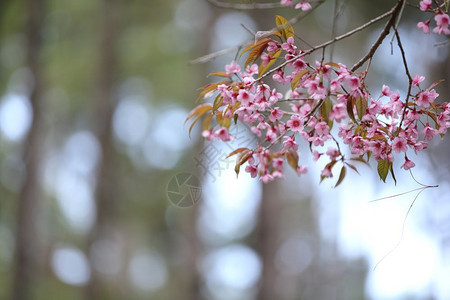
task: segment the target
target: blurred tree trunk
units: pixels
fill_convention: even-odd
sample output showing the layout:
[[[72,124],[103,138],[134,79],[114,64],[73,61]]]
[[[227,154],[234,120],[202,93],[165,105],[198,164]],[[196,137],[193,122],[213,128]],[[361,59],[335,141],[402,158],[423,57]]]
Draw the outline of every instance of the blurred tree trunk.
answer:
[[[100,40],[98,56],[98,82],[96,94],[95,105],[94,125],[101,150],[101,156],[98,166],[95,192],[96,206],[96,220],[90,235],[88,250],[92,250],[94,243],[102,238],[108,237],[112,232],[111,228],[116,212],[116,204],[114,200],[113,168],[112,168],[114,152],[112,142],[112,118],[116,103],[115,95],[114,91],[116,78],[116,68],[117,64],[115,51],[118,33],[118,21],[120,0],[103,0],[99,8],[100,14]],[[91,278],[85,292],[86,299],[104,299],[107,295],[101,276],[93,266],[93,261],[94,257],[90,254],[91,266]]]
[[[260,208],[260,214],[258,230],[258,251],[260,255],[263,267],[260,281],[259,300],[266,300],[279,299],[275,287],[276,281],[278,276],[278,272],[275,266],[275,257],[280,241],[280,221],[282,207],[281,206],[283,199],[279,199],[280,192],[278,187],[279,183],[275,181],[271,183],[263,185],[263,190]]]
[[[26,22],[26,63],[32,75],[32,80],[28,84],[30,94],[29,98],[33,112],[33,117],[31,127],[24,144],[24,148],[23,159],[25,166],[26,173],[19,197],[17,205],[15,253],[13,269],[13,279],[11,295],[11,299],[16,300],[31,299],[33,284],[36,279],[36,256],[39,254],[37,240],[37,230],[38,226],[37,221],[37,214],[40,195],[38,170],[39,168],[41,140],[41,125],[42,121],[40,100],[42,91],[42,78],[39,58],[41,51],[41,34],[43,14],[43,0],[27,0],[25,4]]]

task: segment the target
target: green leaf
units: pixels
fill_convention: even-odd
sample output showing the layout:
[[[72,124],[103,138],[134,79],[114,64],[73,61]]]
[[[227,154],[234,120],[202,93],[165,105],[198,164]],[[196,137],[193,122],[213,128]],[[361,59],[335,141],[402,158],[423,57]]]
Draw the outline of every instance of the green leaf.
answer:
[[[294,35],[294,30],[293,28],[288,21],[288,20],[281,16],[277,15],[276,18],[276,25],[278,29],[281,33],[284,39],[287,40],[287,38],[295,36]]]
[[[339,177],[337,182],[335,186],[334,186],[335,188],[340,185],[345,177],[346,173],[346,168],[344,165],[341,169]]]
[[[380,179],[384,182],[386,182],[386,178],[388,173],[390,169],[390,162],[385,160],[381,160],[377,162],[379,163],[378,164],[377,169]]]

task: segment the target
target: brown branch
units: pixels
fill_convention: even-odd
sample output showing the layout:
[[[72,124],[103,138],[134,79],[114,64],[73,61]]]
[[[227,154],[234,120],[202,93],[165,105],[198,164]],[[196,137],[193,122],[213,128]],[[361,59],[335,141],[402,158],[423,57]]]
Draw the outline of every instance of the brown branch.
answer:
[[[359,32],[377,22],[393,14],[397,6],[385,13],[356,28],[331,40],[328,41],[309,49],[296,56],[291,59],[284,62],[278,66],[270,70],[257,79],[256,81],[260,80],[264,78],[270,74],[292,62],[315,51],[326,47],[341,40],[351,36],[354,34]]]
[[[396,29],[394,29],[395,34],[397,41],[402,57],[403,63],[407,77],[409,82],[407,94],[405,102],[405,107],[402,114],[397,133],[398,134],[401,129],[402,124],[404,120],[409,101],[410,94],[412,86],[412,82],[413,80],[409,71],[409,70],[404,49],[400,39],[400,35]]]
[[[202,56],[193,60],[189,61],[189,64],[193,64],[206,63],[217,58],[218,57],[237,51],[243,47],[254,43],[254,39],[250,39],[240,44],[240,45],[221,50]],[[289,20],[289,24],[293,25],[297,23],[316,9],[327,0],[318,0],[316,5],[310,10],[305,12],[302,12]],[[278,29],[275,27],[267,31],[267,36],[271,35],[272,33],[277,31]],[[263,35],[258,38],[264,37]],[[209,1],[211,0],[206,0]]]
[[[223,8],[241,10],[245,10],[266,9],[270,9],[283,7],[284,6],[279,3],[281,2],[273,3],[247,3],[249,4],[243,3],[234,3],[224,2],[216,0],[205,0],[216,7]]]
[[[359,68],[368,60],[373,57],[373,56],[378,48],[382,43],[385,38],[389,33],[390,32],[390,28],[395,25],[395,22],[398,15],[402,7],[405,0],[400,0],[397,4],[392,10],[392,14],[390,19],[389,20],[385,25],[384,29],[383,30],[376,41],[371,47],[368,53],[357,63],[351,68],[351,71],[354,72]]]

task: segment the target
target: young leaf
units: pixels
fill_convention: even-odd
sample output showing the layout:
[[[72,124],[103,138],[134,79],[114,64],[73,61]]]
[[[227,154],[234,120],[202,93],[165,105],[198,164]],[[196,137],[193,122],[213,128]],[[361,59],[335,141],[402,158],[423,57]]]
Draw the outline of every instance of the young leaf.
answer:
[[[243,152],[250,149],[244,147],[243,148],[239,148],[230,153],[226,158],[228,158],[236,154]]]
[[[345,162],[346,165],[352,169],[358,174],[360,174],[356,167],[353,165],[347,162]]]
[[[207,114],[204,120],[203,121],[203,130],[208,130],[210,127],[211,122],[213,115],[212,111],[211,113]]]
[[[222,95],[219,94],[215,99],[213,104],[212,111],[214,112],[221,106],[223,102],[223,98]]]
[[[397,184],[396,178],[394,172],[393,167],[393,163],[391,162],[389,162],[390,166],[390,172],[394,181],[395,185]]]
[[[356,107],[359,120],[361,120],[365,113],[366,113],[367,109],[367,101],[365,98],[361,98],[361,97],[355,100],[357,101],[355,103]]]
[[[242,50],[241,55],[246,52],[252,50],[252,49],[261,45],[269,42],[273,40],[269,38],[265,38],[260,40],[259,40],[255,43],[253,43],[248,46]]]
[[[248,56],[248,57],[244,65],[245,67],[250,64],[253,64],[261,55],[267,47],[270,40],[252,49]]]
[[[228,74],[224,72],[212,72],[214,73],[210,73],[207,77],[213,76],[224,77],[230,78],[232,77]]]
[[[356,102],[356,99],[354,97],[350,97],[347,102],[347,111],[348,115],[353,122],[358,123],[355,118],[353,110],[353,108]]]
[[[319,112],[322,117],[324,120],[328,125],[331,131],[334,122],[333,122],[329,119],[329,115],[331,111],[332,107],[332,103],[330,99],[328,97],[322,104],[319,109]]]
[[[289,164],[294,170],[297,170],[298,166],[298,163],[299,157],[297,152],[291,149],[286,153],[286,157]]]
[[[337,63],[333,62],[329,62],[325,63],[325,65],[329,65],[334,67],[338,69],[340,69],[340,67]]]
[[[240,166],[244,164],[251,156],[252,158],[253,152],[254,151],[250,151],[246,152],[246,151],[242,153],[239,158],[236,162],[235,170],[237,177],[240,171]]]
[[[300,81],[300,79],[306,74],[310,72],[306,69],[299,71],[292,79],[291,84],[291,88],[292,92],[297,87]]]
[[[385,160],[381,160],[377,162],[379,163],[378,164],[377,169],[380,179],[384,182],[386,182],[386,178],[390,168],[390,162]]]
[[[284,39],[287,40],[287,38],[292,37],[294,36],[294,32],[293,28],[288,21],[288,20],[281,16],[277,15],[276,18],[276,25],[278,29],[281,33]]]
[[[335,188],[340,185],[345,177],[346,173],[346,168],[344,165],[341,169],[339,177],[337,182],[335,186],[334,186]]]
[[[192,110],[191,111],[188,115],[184,122],[186,123],[187,121],[193,117],[193,116],[198,115],[200,116],[204,114],[208,111],[212,109],[212,105],[208,103],[206,103],[198,106]]]

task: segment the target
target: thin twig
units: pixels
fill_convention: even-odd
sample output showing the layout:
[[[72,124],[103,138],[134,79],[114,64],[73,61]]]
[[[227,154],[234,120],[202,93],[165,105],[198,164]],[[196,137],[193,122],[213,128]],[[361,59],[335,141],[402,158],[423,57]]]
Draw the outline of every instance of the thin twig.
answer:
[[[232,3],[224,2],[216,0],[205,0],[216,7],[223,8],[241,10],[245,10],[266,9],[270,9],[283,7],[284,6],[279,3],[281,2],[267,3]]]
[[[257,81],[262,79],[274,72],[290,63],[319,49],[321,49],[339,41],[348,37],[352,36],[352,35],[361,31],[375,23],[393,14],[397,6],[385,13],[356,28],[331,40],[328,41],[309,49],[294,57],[284,62],[278,66],[270,70],[257,79]]]
[[[403,63],[407,77],[408,77],[409,84],[408,85],[408,89],[405,102],[405,107],[403,111],[401,119],[398,128],[398,130],[397,135],[401,129],[406,113],[408,107],[410,94],[411,92],[412,84],[413,80],[409,71],[409,70],[404,49],[400,39],[400,36],[397,29],[394,28],[395,35],[397,40],[398,46],[400,50],[402,57]]]
[[[241,48],[254,43],[254,39],[250,39],[240,44],[240,45],[221,50],[202,56],[193,60],[189,61],[189,64],[193,64],[206,63],[219,57],[236,51]],[[289,20],[289,24],[293,25],[297,23],[305,17],[310,14],[322,4],[327,0],[318,0],[316,5],[310,10],[305,12],[302,12]],[[275,33],[278,29],[275,27],[266,32],[269,37],[274,31]]]
[[[369,51],[359,62],[354,65],[351,69],[352,72],[356,71],[359,68],[368,60],[374,55],[376,51],[390,31],[390,28],[395,25],[396,18],[399,12],[403,6],[404,1],[406,0],[400,0],[394,8],[390,10],[391,17],[385,25],[383,30],[376,41],[371,47]]]

